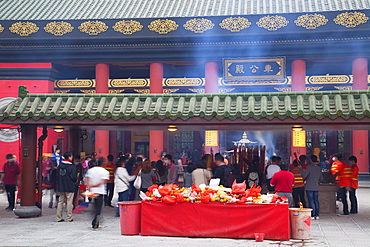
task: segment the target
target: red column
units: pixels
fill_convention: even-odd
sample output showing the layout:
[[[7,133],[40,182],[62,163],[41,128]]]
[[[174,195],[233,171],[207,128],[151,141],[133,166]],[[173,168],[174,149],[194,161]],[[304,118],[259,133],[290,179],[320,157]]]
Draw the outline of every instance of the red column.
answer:
[[[163,65],[164,64],[156,62],[150,64],[150,93],[155,94],[162,94],[163,92],[163,88],[162,84],[164,72]]]
[[[292,62],[292,84],[291,91],[298,92],[304,92],[306,89],[305,85],[306,69],[306,64],[305,60],[297,59]]]
[[[305,60],[297,59],[298,60],[293,60],[292,65],[292,82],[291,91],[296,92],[304,92],[306,89],[305,83],[306,71],[306,64]],[[306,155],[306,147],[293,147],[293,145],[291,145],[291,149],[292,159],[295,159],[294,153],[296,153],[298,157],[301,155]],[[291,131],[292,144],[293,142],[294,135],[294,131]]]
[[[37,129],[36,125],[21,125],[22,131],[22,156],[20,159],[22,164],[21,179],[21,206],[35,206],[36,170],[36,159],[37,161],[36,153],[37,133]]]
[[[359,172],[368,173],[369,171],[369,149],[368,134],[368,130],[355,130],[353,131],[352,132],[352,155],[356,156],[358,161]]]
[[[367,90],[368,88],[368,60],[365,58],[355,58],[352,62],[353,85],[352,89],[355,90]]]
[[[108,93],[109,68],[109,64],[102,63],[98,63],[97,65],[96,63],[96,93]],[[103,157],[106,161],[106,158],[109,153],[109,131],[107,130],[96,130],[95,133],[95,152],[97,152],[97,156],[98,158]]]
[[[219,93],[218,88],[218,66],[216,62],[207,62],[205,65],[205,93],[208,93],[215,94]],[[211,147],[213,151],[213,155],[214,154],[219,152],[218,146],[205,146],[205,150],[207,154],[211,154]]]
[[[155,62],[150,64],[150,93],[155,94],[162,94],[163,92],[163,86],[162,84],[164,72],[163,65],[164,64]],[[155,161],[159,159],[160,155],[163,150],[164,142],[164,135],[163,131],[153,131],[155,130],[149,132],[149,158],[151,161]]]
[[[152,161],[157,161],[159,158],[160,160],[160,155],[163,150],[163,146],[164,140],[163,135],[164,135],[163,131],[159,130],[159,131],[152,130],[150,132],[149,147],[150,151],[149,153],[151,162]]]
[[[108,93],[108,89],[109,71],[109,64],[102,63],[98,63],[97,65],[96,63],[96,93]]]
[[[353,130],[352,133],[352,154],[357,157],[359,170],[361,172],[365,172],[365,173],[369,172],[369,147],[368,134],[368,130]],[[368,90],[368,60],[365,58],[355,58],[352,63],[353,83],[352,90]]]
[[[218,93],[218,66],[216,62],[207,62],[205,66],[205,93],[210,93],[214,94]]]

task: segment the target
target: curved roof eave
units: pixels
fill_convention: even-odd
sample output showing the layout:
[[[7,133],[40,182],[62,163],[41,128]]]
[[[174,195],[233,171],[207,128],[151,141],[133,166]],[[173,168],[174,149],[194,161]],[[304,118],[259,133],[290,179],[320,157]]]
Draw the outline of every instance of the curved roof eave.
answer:
[[[0,1],[0,20],[72,20],[95,19],[114,19],[147,18],[162,18],[185,17],[212,16],[241,15],[271,14],[333,11],[347,11],[365,9],[370,9],[370,1],[356,0],[328,0],[324,1],[310,0],[288,0],[272,1],[250,0],[222,0],[218,1],[212,0],[129,0],[122,1],[122,0],[57,0],[53,1],[47,0],[7,0],[5,1]]]

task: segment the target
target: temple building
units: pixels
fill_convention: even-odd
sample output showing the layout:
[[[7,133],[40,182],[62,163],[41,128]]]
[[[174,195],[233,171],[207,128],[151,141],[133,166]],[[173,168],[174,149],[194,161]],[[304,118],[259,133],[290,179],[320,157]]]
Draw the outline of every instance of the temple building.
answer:
[[[57,147],[77,153],[90,153],[95,150],[101,158],[121,151],[144,155],[152,160],[158,160],[163,150],[178,157],[183,150],[193,159],[198,159],[203,152],[225,152],[233,148],[233,142],[241,139],[243,132],[248,132],[248,139],[266,147],[268,155],[317,154],[326,149],[327,157],[336,152],[357,156],[360,172],[369,173],[369,135],[370,111],[368,62],[370,54],[370,2],[355,0],[285,0],[271,1],[249,0],[85,0],[33,0],[21,1],[9,0],[0,2],[0,124],[0,147],[4,155],[18,149],[23,168],[27,163],[31,172],[38,158],[36,147],[37,137],[42,143],[41,154],[50,153]],[[27,198],[22,206],[27,206],[32,199]]]

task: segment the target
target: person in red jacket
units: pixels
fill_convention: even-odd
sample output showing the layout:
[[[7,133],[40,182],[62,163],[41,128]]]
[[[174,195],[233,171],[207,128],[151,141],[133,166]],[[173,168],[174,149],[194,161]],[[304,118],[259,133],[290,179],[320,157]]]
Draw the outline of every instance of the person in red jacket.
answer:
[[[270,183],[271,186],[275,186],[275,190],[278,194],[280,196],[284,196],[288,199],[289,207],[292,207],[293,205],[292,192],[293,190],[294,176],[292,172],[288,171],[288,164],[282,161],[280,165],[281,171],[277,172],[273,175],[271,180]]]
[[[347,198],[347,191],[351,191],[351,185],[352,169],[350,165],[344,161],[344,159],[343,154],[335,154],[333,157],[333,161],[334,161],[331,168],[332,174],[337,176],[336,178],[339,189],[340,196],[343,206],[343,214],[340,215],[342,216],[347,216],[349,215]]]
[[[3,169],[3,174],[1,174],[0,179],[0,183],[5,185],[5,187],[7,194],[8,202],[9,204],[6,210],[11,211],[14,209],[15,205],[15,193],[19,178],[20,170],[18,163],[13,159],[13,155],[11,154],[7,154],[6,156],[7,162],[4,164]]]
[[[349,196],[351,204],[351,209],[349,213],[352,214],[357,214],[358,212],[358,206],[356,194],[356,189],[358,189],[358,177],[359,169],[357,165],[357,158],[356,156],[353,156],[349,157],[349,164],[350,164],[352,169],[351,180],[351,186],[350,184],[351,189],[349,192]]]

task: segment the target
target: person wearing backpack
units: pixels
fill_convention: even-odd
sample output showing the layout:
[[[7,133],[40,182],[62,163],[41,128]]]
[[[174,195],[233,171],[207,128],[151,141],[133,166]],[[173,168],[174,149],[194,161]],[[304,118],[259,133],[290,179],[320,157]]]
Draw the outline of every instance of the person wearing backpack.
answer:
[[[218,185],[224,185],[222,186],[227,187],[231,188],[234,178],[233,179],[232,169],[226,165],[224,161],[224,157],[219,153],[216,153],[215,156],[215,164],[216,166],[213,177],[211,178],[219,178],[220,180],[220,184]]]
[[[70,222],[74,220],[72,218],[73,200],[75,189],[75,184],[77,180],[77,174],[75,165],[72,162],[72,153],[67,151],[64,155],[65,159],[60,164],[57,168],[56,172],[57,184],[57,188],[59,193],[59,197],[57,209],[56,222],[60,222],[64,221],[62,214],[64,201],[66,198],[67,212],[67,216],[66,221]]]
[[[248,169],[245,176],[245,180],[247,181],[247,187],[250,188],[254,186],[257,187],[259,186],[262,187],[263,178],[263,174],[258,167],[260,160],[258,156],[255,156],[252,161],[252,167]]]

